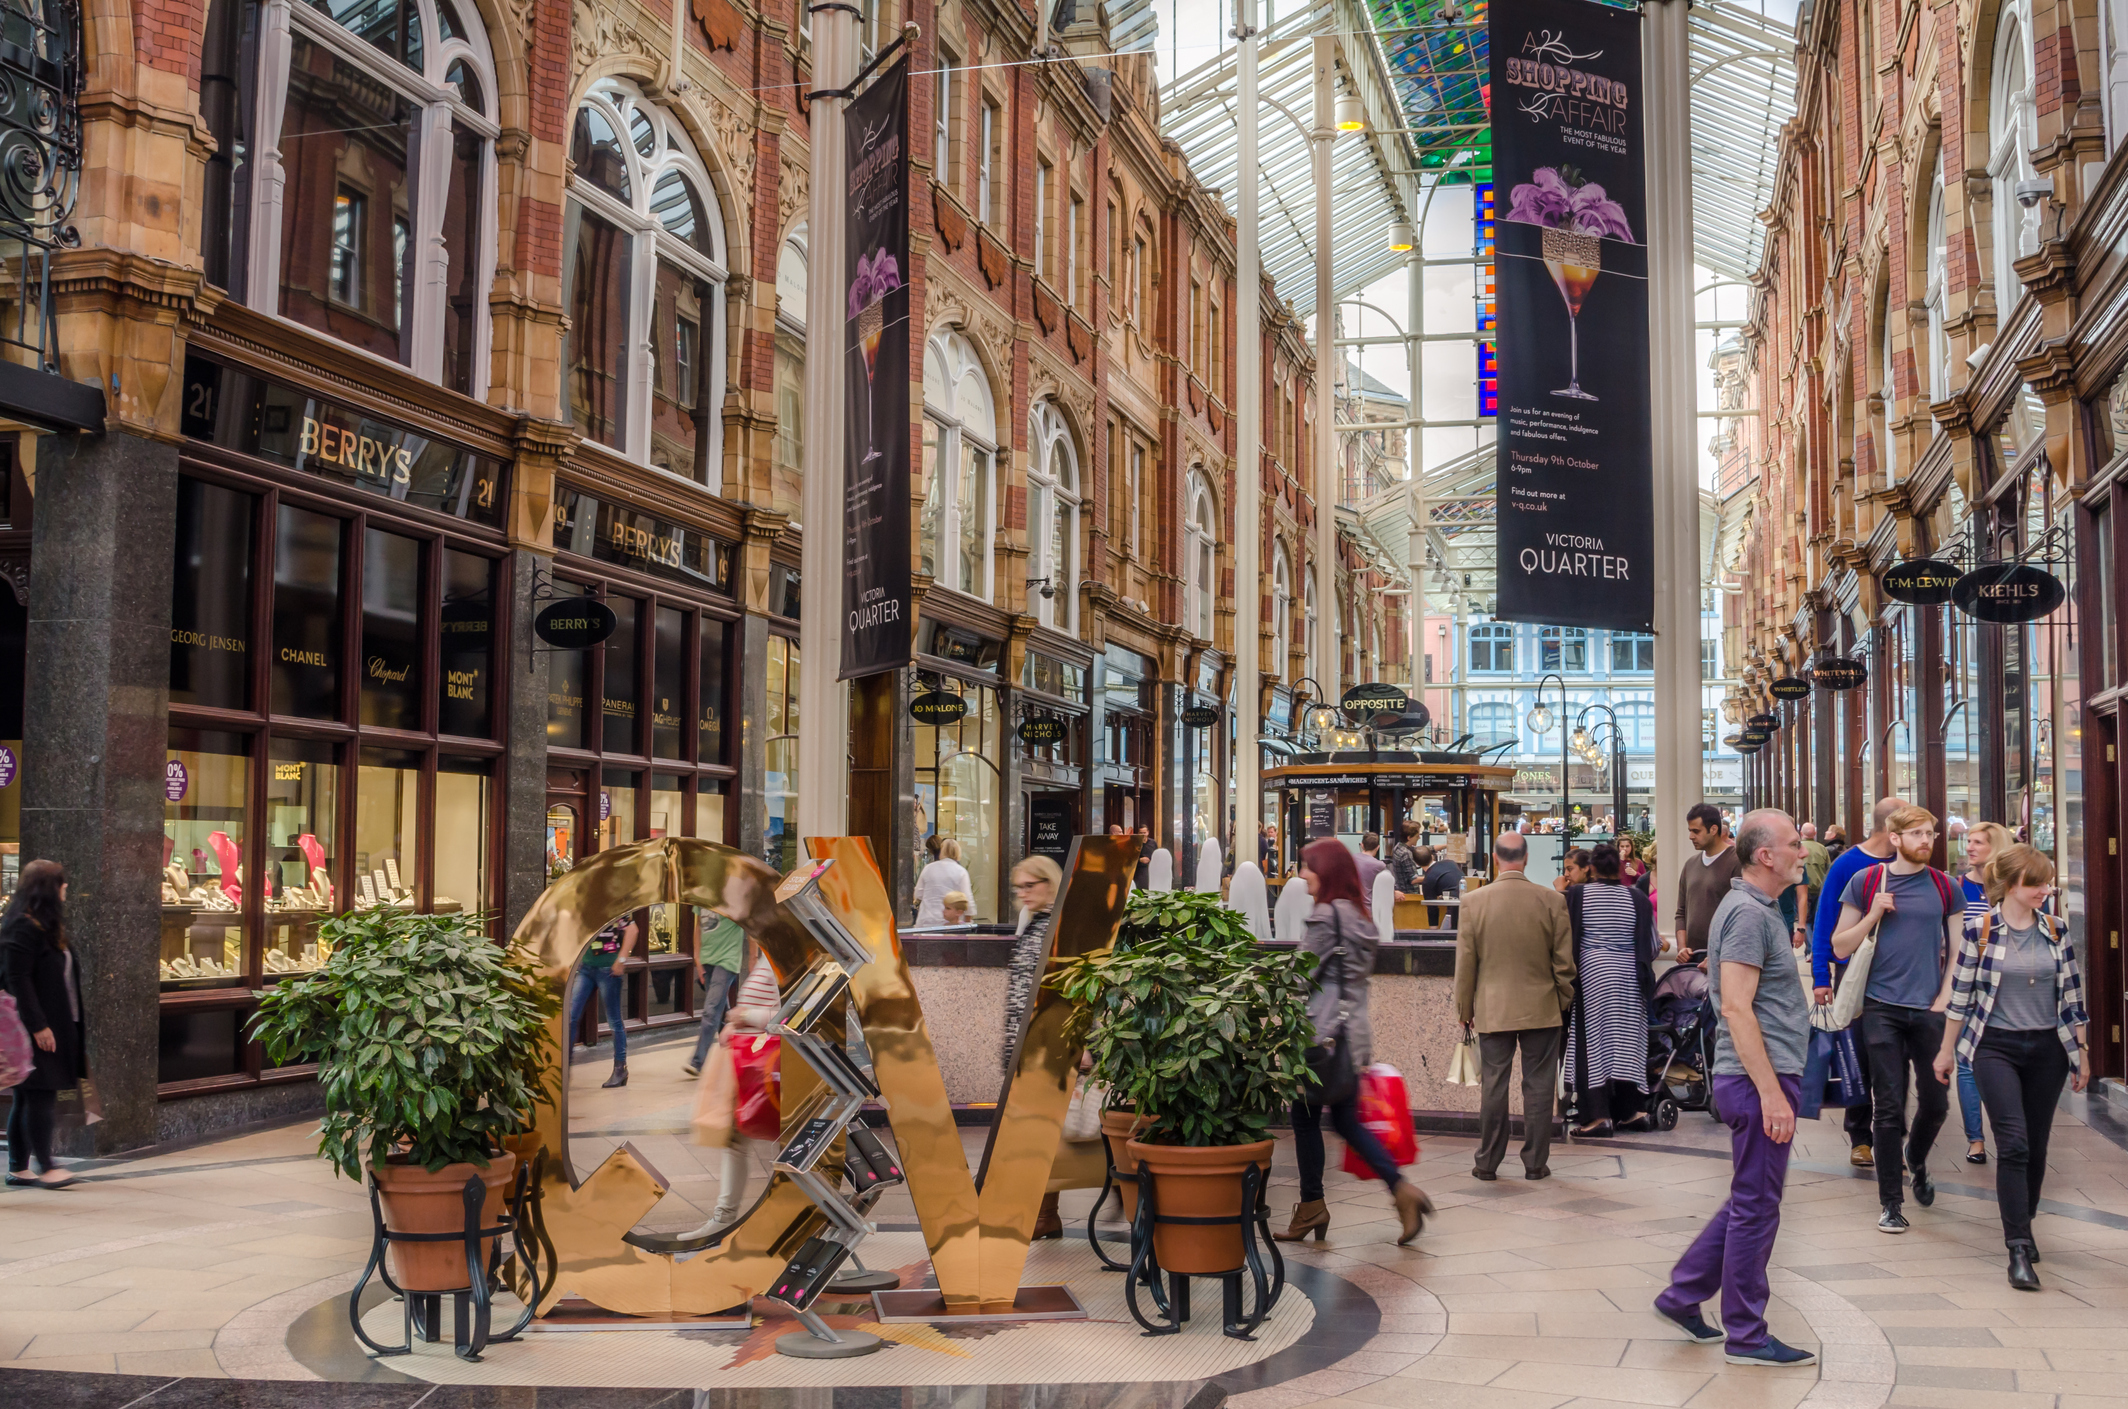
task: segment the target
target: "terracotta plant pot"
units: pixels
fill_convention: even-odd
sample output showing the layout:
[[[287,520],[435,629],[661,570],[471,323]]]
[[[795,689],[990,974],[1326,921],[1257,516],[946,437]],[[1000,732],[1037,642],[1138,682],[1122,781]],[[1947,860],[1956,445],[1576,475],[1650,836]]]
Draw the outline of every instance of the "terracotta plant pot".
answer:
[[[1238,1218],[1243,1210],[1243,1173],[1252,1162],[1268,1177],[1275,1141],[1268,1140],[1239,1146],[1199,1147],[1147,1144],[1131,1140],[1126,1148],[1135,1159],[1153,1172],[1156,1212],[1165,1217]],[[1162,1270],[1190,1275],[1211,1275],[1234,1271],[1244,1265],[1242,1230],[1238,1221],[1230,1224],[1192,1225],[1155,1224],[1154,1250]]]
[[[459,1233],[464,1229],[463,1189],[468,1176],[479,1176],[485,1188],[480,1227],[494,1227],[503,1214],[505,1198],[512,1185],[518,1161],[516,1154],[506,1153],[495,1156],[485,1171],[470,1163],[449,1164],[432,1174],[419,1165],[391,1163],[371,1167],[381,1195],[387,1229],[403,1233]],[[440,1292],[466,1289],[468,1272],[463,1241],[388,1244],[392,1278],[401,1289],[412,1292]],[[484,1266],[497,1238],[483,1239],[482,1260]]]
[[[1100,1116],[1101,1128],[1116,1170],[1117,1188],[1122,1200],[1125,1222],[1136,1220],[1138,1194],[1136,1180],[1138,1161],[1131,1151],[1132,1140],[1146,1127],[1147,1119],[1130,1110],[1103,1110]]]

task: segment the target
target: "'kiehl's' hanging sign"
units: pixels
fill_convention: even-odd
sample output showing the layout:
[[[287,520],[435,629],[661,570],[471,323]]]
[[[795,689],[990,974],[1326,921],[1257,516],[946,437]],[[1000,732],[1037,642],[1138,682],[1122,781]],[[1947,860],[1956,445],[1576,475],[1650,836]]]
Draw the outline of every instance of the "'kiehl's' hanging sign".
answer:
[[[1775,679],[1769,686],[1770,693],[1777,699],[1790,700],[1802,699],[1810,694],[1810,682],[1796,676],[1791,675]]]
[[[1987,564],[1957,579],[1949,599],[1962,611],[1980,621],[2002,624],[2030,622],[2046,616],[2062,604],[2067,591],[2058,577],[2028,562]]]
[[[1897,602],[1918,605],[1938,605],[1951,600],[1954,587],[1960,576],[1959,569],[1951,563],[1932,559],[1919,559],[1899,563],[1885,570],[1880,577],[1880,583],[1886,596]]]
[[[604,643],[615,632],[618,622],[615,612],[603,602],[585,596],[553,602],[535,617],[534,630],[540,640],[557,649],[571,650],[584,649]]]

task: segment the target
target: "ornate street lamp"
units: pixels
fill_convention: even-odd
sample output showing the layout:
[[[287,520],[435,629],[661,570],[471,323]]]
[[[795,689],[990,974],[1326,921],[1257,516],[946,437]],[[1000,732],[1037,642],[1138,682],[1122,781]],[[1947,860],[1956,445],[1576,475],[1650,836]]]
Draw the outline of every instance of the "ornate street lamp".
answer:
[[[1562,852],[1572,836],[1570,789],[1569,732],[1565,727],[1565,716],[1570,707],[1566,694],[1566,682],[1558,672],[1550,672],[1541,677],[1536,687],[1538,702],[1527,715],[1527,726],[1536,734],[1549,732],[1554,722],[1551,712],[1542,699],[1546,682],[1558,680],[1561,698],[1560,722],[1562,731],[1561,774],[1560,784],[1561,792]]]

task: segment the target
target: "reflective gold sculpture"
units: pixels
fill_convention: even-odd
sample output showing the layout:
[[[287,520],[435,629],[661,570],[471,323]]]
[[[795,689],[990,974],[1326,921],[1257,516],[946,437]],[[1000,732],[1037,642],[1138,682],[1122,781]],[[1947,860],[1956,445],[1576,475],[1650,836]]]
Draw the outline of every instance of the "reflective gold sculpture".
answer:
[[[1007,1309],[1013,1304],[1035,1215],[1051,1172],[1081,1053],[1062,1038],[1069,1005],[1048,989],[1039,989],[993,1126],[980,1195],[970,1174],[913,982],[895,928],[893,907],[865,838],[809,838],[810,854],[836,862],[818,885],[822,897],[875,958],[852,975],[851,987],[941,1293],[952,1310]],[[541,1299],[542,1314],[572,1293],[614,1313],[637,1315],[707,1314],[740,1305],[770,1285],[793,1252],[826,1221],[797,1187],[780,1174],[719,1246],[682,1260],[626,1242],[624,1238],[666,1191],[666,1182],[630,1144],[617,1149],[579,1184],[569,1156],[566,1082],[553,1105],[539,1109],[537,1137],[552,1155],[544,1167],[544,1220],[557,1255],[558,1274]],[[555,881],[517,929],[516,938],[534,949],[545,981],[561,991],[591,935],[612,919],[644,906],[675,903],[713,909],[735,920],[762,947],[785,989],[813,959],[808,934],[775,902],[776,873],[749,856],[702,840],[669,837],[601,852]],[[1049,963],[1113,943],[1138,851],[1130,838],[1088,837],[1077,841],[1051,932]],[[793,1059],[783,1064],[782,1109],[790,1132],[820,1083],[808,1066]],[[563,1016],[548,1027],[556,1058],[566,1055]],[[839,1012],[817,1030],[832,1041],[844,1035]]]

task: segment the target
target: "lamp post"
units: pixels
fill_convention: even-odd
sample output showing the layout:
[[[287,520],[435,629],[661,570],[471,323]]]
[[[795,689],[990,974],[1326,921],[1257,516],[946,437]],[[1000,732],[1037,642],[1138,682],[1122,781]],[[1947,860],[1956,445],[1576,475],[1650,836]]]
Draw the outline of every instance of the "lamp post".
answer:
[[[1553,722],[1550,710],[1542,700],[1545,683],[1557,679],[1561,695],[1560,725],[1562,736],[1561,764],[1562,854],[1572,835],[1570,792],[1569,732],[1565,717],[1570,707],[1563,676],[1555,672],[1549,672],[1541,677],[1536,687],[1538,702],[1527,716],[1528,727],[1536,734],[1548,732]]]
[[[1589,745],[1591,753],[1596,752],[1585,723],[1591,713],[1600,711],[1604,717],[1598,724],[1607,723],[1610,731],[1612,750],[1613,835],[1615,840],[1625,830],[1626,814],[1626,784],[1623,734],[1614,710],[1605,702],[1594,702],[1582,709],[1577,717],[1574,735],[1581,744]]]

